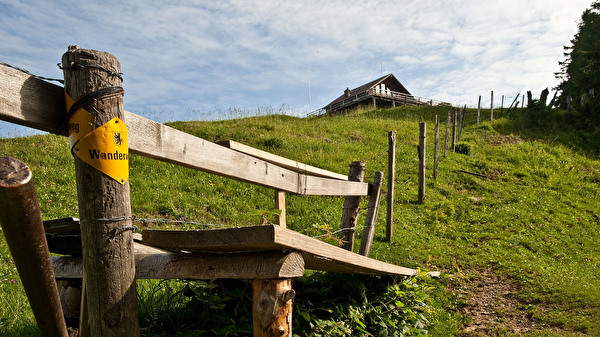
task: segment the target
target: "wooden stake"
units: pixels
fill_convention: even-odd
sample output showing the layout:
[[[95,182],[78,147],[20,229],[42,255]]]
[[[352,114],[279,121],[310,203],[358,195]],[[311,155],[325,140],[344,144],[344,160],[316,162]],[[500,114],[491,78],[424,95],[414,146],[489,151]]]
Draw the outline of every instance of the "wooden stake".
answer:
[[[494,121],[493,106],[494,94],[492,90],[491,92],[491,96],[490,100],[491,98],[490,107],[490,120]]]
[[[419,125],[419,163],[418,182],[419,186],[418,195],[418,200],[421,204],[425,198],[425,178],[426,164],[425,160],[426,148],[426,123],[422,121]]]
[[[29,301],[38,326],[43,336],[60,337],[68,336],[67,329],[60,301],[59,294],[52,267],[41,216],[30,169],[20,160],[10,157],[0,157],[0,212],[0,221],[5,238]]]
[[[449,133],[450,128],[451,112],[451,108],[448,109],[447,117],[445,134],[444,151],[444,158],[447,158],[448,153]]]
[[[434,137],[434,159],[433,178],[437,180],[438,170],[438,161],[439,153],[438,155],[439,149],[439,115],[436,115],[435,122]]]
[[[74,155],[82,240],[84,269],[87,277],[85,288],[88,303],[89,321],[91,335],[104,337],[139,336],[138,310],[135,277],[135,261],[133,251],[131,212],[129,194],[129,181],[118,182]],[[116,58],[108,53],[84,49],[70,45],[68,51],[63,55],[62,62],[65,81],[65,90],[75,102],[106,88],[120,87],[122,81],[120,75],[120,65]],[[88,112],[92,130],[96,130],[116,117],[123,118],[123,99],[121,95],[112,95],[108,97],[98,97],[82,103]]]
[[[263,280],[255,279],[252,284],[253,290],[253,329],[254,337],[292,337],[292,301],[296,293],[292,288],[292,279],[271,279]]]
[[[456,138],[457,118],[457,112],[455,107],[453,115],[452,128],[452,137],[451,150],[453,153],[455,152]]]
[[[481,95],[480,95],[478,100],[477,117],[477,128],[479,128],[480,122],[481,103]]]
[[[463,126],[464,116],[466,112],[466,103],[462,109],[460,109],[459,119],[458,136],[458,141],[460,141],[462,137],[462,132]]]
[[[342,233],[341,231],[340,237],[343,242],[340,247],[353,252],[355,231],[357,223],[360,206],[361,196],[350,196],[345,199],[342,216],[341,225]],[[365,168],[365,162],[355,161],[350,164],[350,169],[348,179],[350,181],[355,181],[362,182],[364,178]]]
[[[377,171],[374,176],[367,212],[365,223],[365,227],[363,232],[359,254],[365,256],[369,256],[374,235],[377,218],[381,192],[381,185],[383,181],[383,172]]]
[[[275,202],[275,209],[277,209],[281,211],[279,215],[276,216],[276,224],[283,228],[287,227],[286,226],[286,216],[285,195],[285,191],[275,190],[274,194]]]
[[[392,131],[388,131],[388,173],[387,196],[387,203],[386,226],[386,241],[391,243],[393,234],[393,222],[394,200],[395,178],[395,160],[396,138],[396,134]]]

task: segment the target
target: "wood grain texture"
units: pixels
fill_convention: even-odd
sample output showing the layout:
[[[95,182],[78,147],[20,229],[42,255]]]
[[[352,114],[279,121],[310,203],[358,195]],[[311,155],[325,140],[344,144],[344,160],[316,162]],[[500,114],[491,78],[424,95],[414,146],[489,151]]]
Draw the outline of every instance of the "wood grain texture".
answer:
[[[132,231],[123,229],[132,227],[129,191],[129,181],[121,184],[83,161],[79,157],[74,156],[83,256],[83,264],[86,271],[86,290],[91,334],[95,336],[113,337],[126,336],[140,336],[139,327]],[[114,74],[120,74],[120,65],[117,59],[109,53],[69,46],[68,51],[63,54],[62,62],[65,81],[65,89],[74,101],[102,89],[121,85],[122,79]],[[94,130],[116,117],[123,119],[123,97],[119,95],[110,98],[94,100],[87,109]],[[111,219],[106,221],[99,219]]]
[[[253,280],[252,284],[253,294],[252,298],[253,328],[253,337],[292,337],[292,301],[296,293],[292,288],[292,279],[274,279],[272,280]]]
[[[27,165],[18,159],[10,157],[0,157],[0,224],[13,260],[16,267],[39,328],[44,336],[61,337],[67,337],[67,329],[63,315],[60,299],[51,264],[41,216],[32,177],[31,171]]]
[[[371,185],[371,193],[367,209],[367,214],[365,220],[365,227],[363,232],[359,254],[365,256],[369,256],[374,237],[376,221],[377,221],[380,200],[381,192],[381,187],[384,179],[383,172],[377,171],[374,175],[373,183]]]
[[[287,249],[300,252],[304,259],[306,269],[348,273],[356,273],[376,275],[415,275],[417,271],[413,269],[397,266],[366,257],[309,237],[291,230],[273,225],[265,225],[234,228],[207,230],[176,231],[168,230],[144,230],[142,242],[146,245],[158,247],[170,250],[180,250],[204,252],[224,252],[278,250]]]
[[[14,123],[53,133],[59,133],[59,130],[66,117],[66,112],[64,92],[61,87],[37,78],[31,75],[0,64],[0,119]],[[66,131],[61,134],[66,135]]]
[[[229,148],[252,156],[294,171],[297,172],[321,177],[347,181],[348,177],[344,175],[319,168],[302,163],[283,157],[231,140],[218,142],[218,144]]]
[[[295,194],[308,195],[368,195],[368,185],[360,182],[351,182],[333,179],[311,176],[293,171],[243,153],[219,145],[130,113],[125,115],[124,121],[130,129],[129,145],[132,152],[137,154],[186,167],[199,170],[272,188]]]
[[[294,252],[271,251],[267,252],[221,253],[178,253],[168,252],[135,243],[136,279],[187,279],[206,280],[223,278],[232,279],[255,279],[296,278],[302,276],[304,272],[304,262],[300,253]],[[61,256],[52,258],[52,263],[57,278],[81,278],[83,267],[81,258]]]
[[[355,234],[360,208],[361,196],[347,196],[344,202],[341,220],[341,227],[342,231],[340,234],[340,238],[342,241],[342,248],[343,248],[349,251],[353,251]],[[348,179],[351,181],[362,182],[364,178],[365,170],[365,162],[355,161],[350,164]]]

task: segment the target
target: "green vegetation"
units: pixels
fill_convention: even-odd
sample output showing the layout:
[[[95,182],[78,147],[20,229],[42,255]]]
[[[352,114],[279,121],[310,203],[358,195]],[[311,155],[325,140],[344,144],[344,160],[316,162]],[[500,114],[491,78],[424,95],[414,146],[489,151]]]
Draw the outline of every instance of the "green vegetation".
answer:
[[[560,104],[562,108],[574,107],[580,116],[579,120],[582,125],[592,130],[600,128],[600,96],[595,90],[600,86],[600,2],[594,1],[582,15],[578,27],[578,31],[572,40],[570,46],[565,46],[565,60],[560,62],[561,70],[554,75],[561,81],[558,87],[560,91]]]
[[[393,130],[397,133],[395,220],[393,243],[385,243],[385,200],[382,201],[371,257],[407,267],[443,271],[442,278],[391,279],[315,273],[309,273],[295,282],[294,333],[300,336],[388,336],[417,335],[426,331],[432,336],[469,335],[522,335],[537,336],[600,335],[600,212],[597,205],[600,194],[600,140],[597,133],[578,131],[571,120],[575,114],[556,110],[512,110],[511,115],[483,122],[480,128],[468,124],[462,132],[461,153],[449,153],[447,158],[440,157],[438,180],[432,180],[433,119],[437,113],[445,121],[447,107],[401,107],[385,110],[362,110],[343,116],[302,119],[275,115],[215,122],[177,122],[170,126],[212,141],[231,139],[302,162],[345,174],[351,161],[366,160],[368,181],[375,171],[386,171],[387,132]],[[132,155],[130,183],[133,214],[139,218],[159,218],[185,221],[180,223],[137,221],[137,227],[206,228],[197,224],[249,226],[273,216],[272,190]],[[250,335],[249,287],[245,282],[218,281],[212,282],[160,281],[139,281],[140,317],[144,336]],[[51,135],[0,140],[0,154],[18,157],[31,167],[44,220],[77,215],[75,176],[67,139]],[[0,235],[0,279],[7,279],[0,284],[0,336],[35,336],[35,323],[3,237]],[[335,243],[331,233],[338,229],[344,198],[287,196],[288,228]],[[427,186],[425,203],[417,203],[417,166],[418,122],[427,121]],[[481,174],[488,178],[466,174],[458,170]],[[478,316],[473,313],[485,309],[488,314]],[[500,297],[491,298],[497,289]],[[515,317],[525,321],[521,326]]]

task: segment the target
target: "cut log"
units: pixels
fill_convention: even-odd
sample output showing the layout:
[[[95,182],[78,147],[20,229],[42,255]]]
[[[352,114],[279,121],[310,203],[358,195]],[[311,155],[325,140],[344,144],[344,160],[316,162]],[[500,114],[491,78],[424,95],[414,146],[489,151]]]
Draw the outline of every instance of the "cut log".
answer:
[[[304,262],[300,253],[292,252],[271,251],[267,252],[227,253],[174,253],[135,243],[136,279],[189,279],[206,280],[223,278],[234,279],[261,279],[284,278],[296,278],[302,276],[304,272]],[[82,267],[81,258],[60,256],[51,258],[57,279],[77,279],[82,277]]]

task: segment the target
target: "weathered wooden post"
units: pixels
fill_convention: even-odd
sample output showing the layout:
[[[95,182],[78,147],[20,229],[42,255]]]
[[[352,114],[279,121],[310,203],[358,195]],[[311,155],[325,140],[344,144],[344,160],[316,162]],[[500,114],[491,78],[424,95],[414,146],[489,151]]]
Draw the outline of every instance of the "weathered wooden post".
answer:
[[[340,238],[343,242],[341,247],[352,252],[354,244],[354,239],[360,206],[361,196],[350,196],[345,198],[343,209],[341,224],[341,229]],[[365,163],[360,161],[354,161],[350,165],[348,180],[362,182],[364,178],[365,168]]]
[[[444,158],[447,158],[448,153],[449,133],[450,128],[451,112],[451,106],[448,110],[447,117],[445,134],[444,151]]]
[[[479,128],[480,122],[481,103],[481,96],[480,94],[478,102],[477,117],[477,128]]]
[[[457,141],[459,142],[461,141],[462,133],[462,129],[463,125],[462,125],[464,113],[464,109],[460,108],[459,107],[458,116],[458,124]]]
[[[375,228],[378,212],[380,199],[381,187],[383,180],[383,172],[377,171],[374,175],[373,182],[371,185],[370,197],[365,222],[365,227],[363,232],[359,254],[365,256],[369,256],[374,236]]]
[[[494,119],[493,109],[494,105],[493,103],[494,99],[494,94],[492,90],[491,93],[490,100],[491,98],[490,107],[490,120],[493,121]]]
[[[69,116],[68,126],[75,166],[83,253],[83,263],[86,276],[85,286],[88,305],[90,331],[92,336],[139,336],[138,312],[132,235],[135,228],[132,223],[129,193],[129,180],[127,129],[122,120],[124,110],[121,83],[120,65],[117,59],[109,53],[70,46],[62,58],[62,63]]]
[[[388,173],[387,196],[387,203],[386,226],[386,241],[391,243],[393,234],[393,222],[394,200],[395,178],[395,160],[396,138],[396,134],[392,131],[388,131]]]
[[[455,107],[453,115],[452,128],[452,136],[451,149],[453,153],[455,152],[456,138],[457,116],[457,112]]]
[[[252,307],[253,317],[253,333],[254,337],[292,337],[292,312],[293,306],[292,302],[296,292],[292,288],[292,279],[255,279],[252,284],[253,290],[253,303]]]
[[[54,273],[52,266],[44,229],[30,169],[20,160],[10,157],[0,157],[0,212],[0,223],[14,262],[20,277],[38,326],[43,336],[50,337],[67,337],[68,333],[64,318]]]
[[[280,212],[276,217],[276,224],[284,228],[286,227],[286,217],[285,196],[285,191],[275,190],[274,193],[275,205],[275,209],[279,210]]]
[[[419,186],[418,191],[418,200],[421,204],[425,198],[425,180],[426,162],[425,158],[426,150],[426,123],[422,121],[419,125],[419,160],[418,183]]]
[[[434,136],[434,159],[433,178],[437,180],[438,170],[439,147],[439,115],[436,115],[435,121]]]

